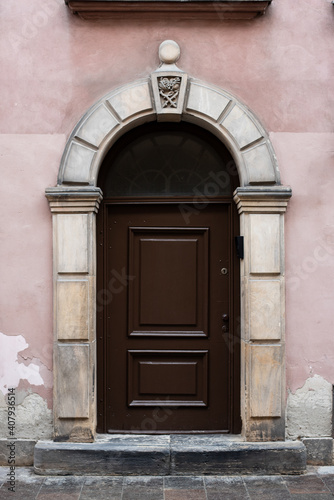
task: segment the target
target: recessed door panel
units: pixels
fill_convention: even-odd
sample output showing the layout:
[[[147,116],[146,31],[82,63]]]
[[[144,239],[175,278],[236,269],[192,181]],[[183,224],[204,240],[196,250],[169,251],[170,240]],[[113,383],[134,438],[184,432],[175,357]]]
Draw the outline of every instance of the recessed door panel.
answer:
[[[175,325],[195,325],[197,317],[197,299],[196,295],[197,283],[197,253],[196,248],[197,240],[187,240],[180,238],[165,239],[157,234],[153,240],[141,239],[141,245],[139,299],[140,306],[139,315],[140,326],[153,325],[162,328]]]
[[[207,406],[208,366],[208,352],[204,350],[198,351],[177,350],[173,351],[163,350],[150,351],[134,350],[128,350],[128,406],[168,406],[175,405],[185,407]]]
[[[128,314],[129,335],[145,336],[160,335],[167,336],[200,335],[204,336],[208,334],[208,250],[209,228],[203,228],[172,227],[141,228],[131,227],[129,231],[129,274],[136,277],[129,284],[129,303]]]

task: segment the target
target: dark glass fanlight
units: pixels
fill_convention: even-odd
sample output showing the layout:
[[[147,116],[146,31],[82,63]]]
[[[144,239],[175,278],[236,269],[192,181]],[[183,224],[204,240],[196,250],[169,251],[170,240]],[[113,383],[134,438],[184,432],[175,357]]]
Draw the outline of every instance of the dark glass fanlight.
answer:
[[[104,172],[103,190],[105,198],[120,197],[207,196],[205,197],[228,196],[232,193],[230,175],[233,170],[233,161],[225,146],[207,132],[193,125],[185,124],[166,123],[140,127],[122,137],[111,150],[104,161]],[[207,137],[211,136],[208,142]]]

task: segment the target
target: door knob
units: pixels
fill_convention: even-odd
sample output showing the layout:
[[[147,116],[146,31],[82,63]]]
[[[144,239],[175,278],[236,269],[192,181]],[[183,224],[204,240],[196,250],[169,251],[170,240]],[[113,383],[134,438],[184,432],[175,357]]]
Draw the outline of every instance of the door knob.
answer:
[[[224,314],[222,315],[222,319],[224,322],[228,322],[229,320],[229,315],[228,314]]]

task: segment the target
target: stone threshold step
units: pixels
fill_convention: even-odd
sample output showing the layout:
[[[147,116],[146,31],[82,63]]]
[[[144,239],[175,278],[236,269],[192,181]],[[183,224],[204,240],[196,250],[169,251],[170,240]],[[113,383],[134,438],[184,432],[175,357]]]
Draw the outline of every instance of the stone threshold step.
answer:
[[[306,469],[306,449],[302,442],[246,442],[221,435],[162,435],[158,436],[140,435],[100,435],[94,443],[76,443],[45,441],[36,442],[34,456],[34,472],[41,475],[155,475],[163,476],[174,475],[222,475],[303,474]]]

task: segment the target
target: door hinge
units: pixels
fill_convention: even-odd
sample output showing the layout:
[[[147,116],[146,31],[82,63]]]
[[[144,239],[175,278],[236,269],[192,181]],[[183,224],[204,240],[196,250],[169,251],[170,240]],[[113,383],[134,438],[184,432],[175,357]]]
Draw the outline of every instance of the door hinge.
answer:
[[[236,236],[235,239],[236,249],[237,257],[239,257],[241,259],[245,258],[244,257],[244,237],[242,236]]]

